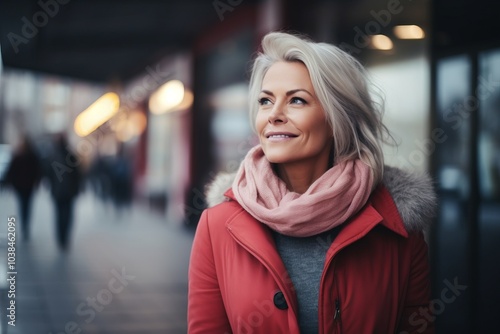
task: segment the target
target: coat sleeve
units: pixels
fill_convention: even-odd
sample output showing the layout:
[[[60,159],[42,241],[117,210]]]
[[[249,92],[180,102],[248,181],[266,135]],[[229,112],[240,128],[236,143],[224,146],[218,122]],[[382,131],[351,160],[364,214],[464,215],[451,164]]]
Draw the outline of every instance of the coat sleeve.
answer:
[[[189,270],[188,301],[188,334],[203,333],[216,333],[224,334],[232,332],[226,313],[219,285],[214,259],[214,252],[208,219],[208,211],[204,210],[200,219],[194,239],[190,260]]]
[[[410,272],[406,297],[404,303],[403,311],[399,327],[397,333],[403,334],[410,333],[420,333],[433,334],[435,317],[429,308],[430,302],[430,272],[428,254],[428,247],[421,232],[415,235],[410,235],[411,241],[411,259]]]

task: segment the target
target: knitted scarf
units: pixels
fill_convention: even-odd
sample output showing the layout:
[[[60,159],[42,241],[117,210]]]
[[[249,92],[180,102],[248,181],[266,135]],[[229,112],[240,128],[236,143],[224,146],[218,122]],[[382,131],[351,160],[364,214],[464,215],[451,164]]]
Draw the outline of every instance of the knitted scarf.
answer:
[[[256,219],[279,233],[290,236],[303,237],[315,235],[329,230],[341,224],[363,207],[369,198],[372,188],[373,176],[369,167],[360,160],[350,160],[338,163],[328,170],[319,178],[311,184],[305,193],[301,194],[287,190],[286,184],[273,171],[271,163],[266,159],[261,147],[257,145],[250,150],[242,162],[232,186],[235,198],[244,209]]]

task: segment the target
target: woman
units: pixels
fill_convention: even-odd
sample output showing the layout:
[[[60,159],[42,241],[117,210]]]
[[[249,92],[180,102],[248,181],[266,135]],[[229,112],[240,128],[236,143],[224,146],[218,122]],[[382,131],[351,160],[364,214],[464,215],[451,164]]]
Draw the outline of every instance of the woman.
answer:
[[[384,166],[380,141],[384,130],[379,112],[369,94],[364,69],[355,59],[332,45],[316,43],[285,33],[270,33],[262,40],[262,53],[255,59],[250,84],[250,114],[260,144],[249,151],[232,181],[227,177],[216,181],[209,191],[208,199],[212,206],[202,214],[193,244],[189,273],[188,333],[368,333],[433,332],[428,309],[430,288],[426,245],[422,232],[431,219],[435,201],[429,180]]]

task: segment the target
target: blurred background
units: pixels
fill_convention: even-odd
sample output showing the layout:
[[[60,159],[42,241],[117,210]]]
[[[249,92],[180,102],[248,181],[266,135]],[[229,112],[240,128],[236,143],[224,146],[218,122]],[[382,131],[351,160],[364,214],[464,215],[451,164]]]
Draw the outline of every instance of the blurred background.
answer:
[[[428,236],[432,268],[433,298],[429,321],[435,322],[438,333],[487,333],[497,331],[495,319],[500,310],[500,94],[500,2],[484,0],[316,0],[306,1],[264,0],[120,0],[3,0],[0,5],[0,214],[0,248],[1,333],[186,333],[186,322],[188,258],[196,224],[205,204],[203,194],[205,186],[220,171],[235,171],[245,152],[257,142],[250,130],[246,108],[249,66],[264,33],[282,29],[303,33],[318,41],[333,43],[357,57],[367,67],[375,83],[385,95],[385,121],[400,146],[384,148],[388,164],[433,175],[439,196],[439,213]],[[15,327],[7,324],[13,320],[8,293],[13,287],[7,279],[11,260],[15,260]],[[16,259],[8,259],[8,219],[16,219]]]

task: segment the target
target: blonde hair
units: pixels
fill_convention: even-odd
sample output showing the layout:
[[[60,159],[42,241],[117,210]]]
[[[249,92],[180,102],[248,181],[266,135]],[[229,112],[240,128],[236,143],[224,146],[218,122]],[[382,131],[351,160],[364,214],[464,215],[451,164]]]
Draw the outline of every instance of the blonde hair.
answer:
[[[249,105],[251,124],[255,132],[255,121],[259,106],[257,102],[263,79],[268,69],[276,62],[302,62],[308,70],[316,94],[326,114],[328,122],[332,129],[334,157],[334,164],[345,160],[360,159],[372,168],[375,186],[382,180],[384,164],[384,159],[381,144],[384,131],[389,134],[382,122],[382,104],[376,103],[370,94],[367,74],[363,66],[353,57],[336,46],[324,43],[316,43],[303,37],[281,32],[271,32],[262,39],[262,51],[257,56],[253,64],[250,81],[249,98]]]

